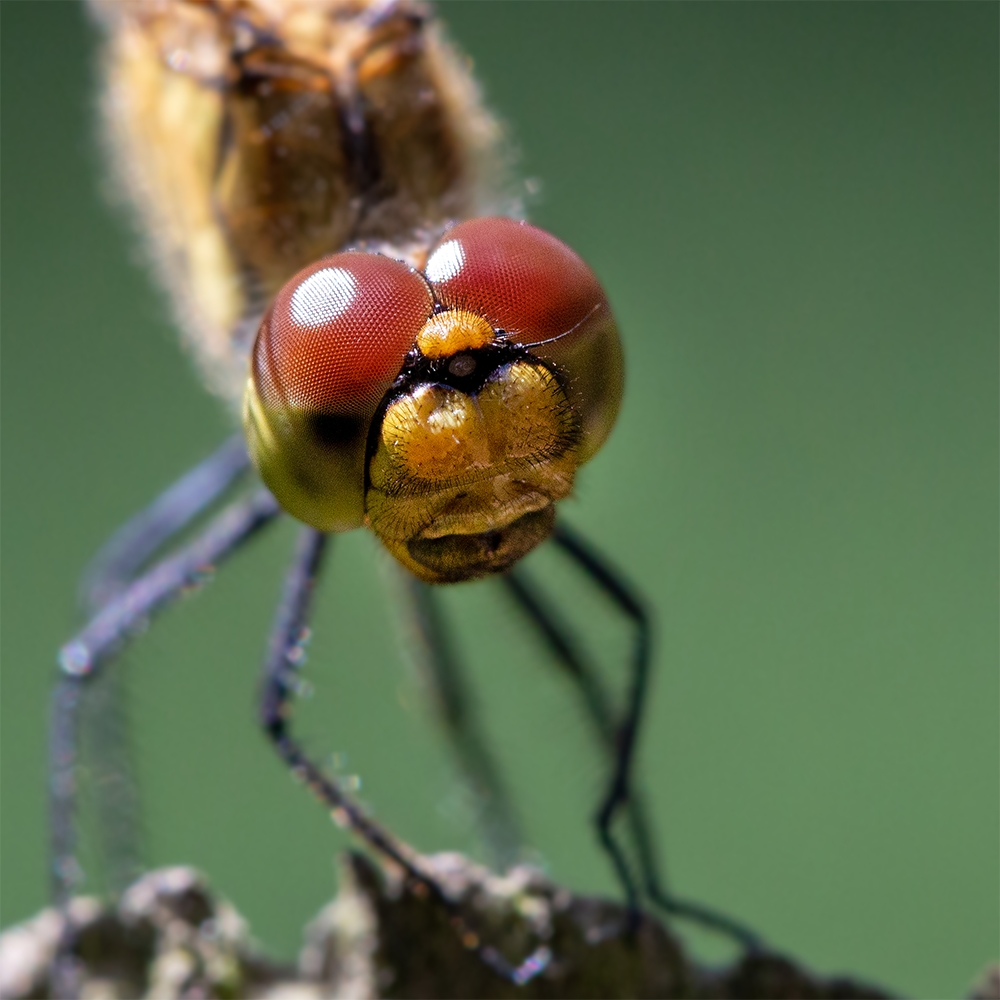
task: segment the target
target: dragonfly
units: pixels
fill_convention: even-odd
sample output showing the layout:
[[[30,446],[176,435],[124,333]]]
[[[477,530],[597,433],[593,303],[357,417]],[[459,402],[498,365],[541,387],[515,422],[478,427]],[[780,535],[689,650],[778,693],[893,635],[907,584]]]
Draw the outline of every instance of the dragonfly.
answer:
[[[543,941],[527,956],[501,955],[421,864],[419,854],[364,809],[349,788],[308,753],[296,732],[294,710],[314,590],[336,534],[370,530],[398,564],[444,728],[469,781],[485,802],[499,855],[515,840],[500,771],[478,730],[437,594],[439,587],[495,576],[575,687],[586,718],[607,762],[607,781],[594,815],[595,830],[636,920],[645,904],[723,932],[748,949],[761,947],[756,935],[736,920],[669,893],[659,868],[655,837],[632,773],[651,664],[651,617],[642,598],[615,566],[556,512],[582,467],[612,430],[623,391],[624,365],[618,330],[606,294],[590,267],[560,239],[528,223],[511,185],[505,133],[481,100],[475,80],[426,7],[409,0],[214,0],[154,0],[133,4],[96,1],[92,6],[105,31],[102,118],[119,183],[132,202],[190,352],[206,385],[230,408],[243,429],[126,523],[96,556],[83,580],[90,620],[62,649],[51,711],[51,824],[54,900],[65,908],[79,880],[76,818],[81,745],[96,691],[129,641],[159,612],[284,515],[302,523],[271,633],[260,683],[258,722],[277,754],[334,818],[428,893],[452,918],[457,933],[500,976],[521,984],[544,969],[550,952]],[[630,625],[633,635],[624,708],[618,708],[556,603],[517,563],[543,541],[553,546]]]

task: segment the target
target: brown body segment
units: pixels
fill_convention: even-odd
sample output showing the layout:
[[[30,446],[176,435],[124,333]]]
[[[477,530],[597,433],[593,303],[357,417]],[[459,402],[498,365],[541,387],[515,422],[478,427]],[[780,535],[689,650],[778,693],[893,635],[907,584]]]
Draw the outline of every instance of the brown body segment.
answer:
[[[275,337],[259,337],[243,411],[251,453],[266,482],[290,513],[327,532],[370,525],[402,562],[427,580],[452,580],[502,570],[545,536],[552,524],[552,505],[571,491],[575,468],[594,453],[613,424],[621,394],[621,352],[613,319],[597,280],[581,259],[552,236],[508,218],[473,219],[469,217],[517,213],[516,202],[500,195],[505,164],[498,126],[482,109],[474,81],[419,2],[403,0],[90,0],[109,27],[105,64],[104,122],[126,190],[137,206],[196,359],[212,388],[235,401],[243,388],[261,313],[300,268],[319,275],[327,266],[311,262],[342,250],[375,251],[428,273],[409,273],[413,295],[387,307],[387,319],[347,338],[291,325],[280,351]],[[382,399],[409,357],[438,364],[443,385],[426,391],[409,382],[384,414],[393,436],[372,425]],[[491,351],[496,370],[473,388],[460,384]],[[463,274],[443,250],[462,242],[471,262]],[[522,355],[497,358],[496,352],[518,345]]]
[[[497,123],[483,110],[474,78],[452,50],[422,4],[408,0],[214,0],[91,0],[91,7],[107,25],[102,108],[106,133],[122,189],[137,208],[158,273],[163,277],[192,350],[210,387],[236,403],[242,394],[248,356],[259,318],[270,299],[296,271],[325,255],[350,247],[381,249],[421,266],[429,246],[451,220],[517,208],[506,194],[506,160]]]

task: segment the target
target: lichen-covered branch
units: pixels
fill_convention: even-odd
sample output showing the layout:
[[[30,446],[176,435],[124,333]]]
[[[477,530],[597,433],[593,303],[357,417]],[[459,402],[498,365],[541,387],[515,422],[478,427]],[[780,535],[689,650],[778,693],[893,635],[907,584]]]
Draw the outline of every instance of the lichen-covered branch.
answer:
[[[634,933],[627,933],[627,914],[617,902],[575,895],[525,866],[500,877],[457,854],[440,854],[422,860],[461,905],[466,923],[516,963],[544,943],[552,954],[550,964],[535,978],[520,987],[499,977],[465,946],[441,905],[359,853],[346,856],[340,894],[308,926],[299,962],[294,968],[267,960],[257,949],[246,923],[231,905],[215,896],[198,873],[184,867],[150,872],[131,887],[112,910],[84,897],[74,900],[69,914],[77,928],[75,958],[81,996],[97,998],[309,998],[558,998],[878,998],[891,996],[884,989],[844,976],[822,976],[776,953],[747,956],[727,967],[709,968],[694,961],[676,936],[660,922],[646,917]],[[60,914],[50,910],[0,936],[0,998],[51,998],[51,979],[62,927]],[[974,996],[997,997],[1000,982],[995,971]]]

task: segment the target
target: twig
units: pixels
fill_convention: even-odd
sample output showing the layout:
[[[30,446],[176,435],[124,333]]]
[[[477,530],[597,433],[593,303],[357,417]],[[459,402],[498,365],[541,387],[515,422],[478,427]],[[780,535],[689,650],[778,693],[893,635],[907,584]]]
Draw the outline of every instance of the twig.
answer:
[[[726,967],[710,968],[696,962],[673,933],[657,920],[645,918],[634,936],[625,935],[626,913],[618,903],[573,894],[531,869],[519,866],[501,878],[456,853],[420,859],[462,904],[471,925],[515,962],[545,943],[553,959],[537,977],[521,987],[502,980],[461,943],[441,906],[361,854],[345,857],[341,891],[308,927],[300,959],[295,967],[269,961],[257,950],[246,924],[231,905],[215,896],[198,873],[185,867],[150,872],[131,887],[113,909],[81,896],[71,904],[84,997],[231,998],[349,998],[357,1000],[380,997],[487,998],[595,997],[606,998],[883,998],[889,992],[846,976],[822,976],[776,953],[748,956]],[[46,998],[63,917],[49,909],[0,936],[0,998]],[[994,969],[974,995],[978,998],[999,997],[1000,975]]]

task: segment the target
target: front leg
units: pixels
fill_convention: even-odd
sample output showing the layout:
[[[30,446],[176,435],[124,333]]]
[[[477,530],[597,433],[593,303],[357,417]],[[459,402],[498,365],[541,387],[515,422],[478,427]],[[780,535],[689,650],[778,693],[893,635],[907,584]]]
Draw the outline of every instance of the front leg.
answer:
[[[50,759],[49,790],[52,897],[64,914],[79,877],[76,855],[76,818],[81,709],[86,695],[133,634],[186,589],[204,579],[207,572],[238,549],[282,511],[269,491],[262,489],[223,510],[198,537],[130,583],[119,595],[108,602],[60,652],[61,673],[52,694],[50,722]],[[55,974],[55,995],[69,997],[76,995],[75,965],[72,959],[73,929],[66,919]]]
[[[650,901],[669,915],[677,916],[729,936],[747,951],[756,952],[763,948],[759,935],[741,923],[698,903],[680,898],[669,891],[663,878],[645,800],[635,788],[631,774],[649,668],[651,624],[642,603],[622,576],[577,533],[559,522],[553,538],[616,607],[632,621],[635,628],[631,664],[631,684],[624,713],[616,720],[612,700],[575,636],[540,589],[528,579],[523,570],[517,568],[504,578],[510,592],[541,636],[557,664],[564,669],[581,696],[585,711],[612,768],[606,791],[595,817],[600,842],[609,854],[622,881],[627,903],[635,908],[637,886],[626,863],[624,849],[615,835],[613,823],[620,810],[624,810],[636,852],[642,886]]]
[[[372,848],[400,868],[409,882],[419,887],[446,912],[458,938],[498,975],[515,984],[527,983],[545,968],[549,959],[549,949],[542,944],[520,964],[512,963],[494,947],[483,942],[482,936],[435,878],[421,869],[417,852],[368,816],[360,805],[306,753],[291,732],[292,702],[303,637],[308,622],[312,596],[327,544],[327,534],[307,527],[302,529],[274,622],[263,674],[260,701],[260,722],[276,751],[289,768],[330,812],[338,825],[349,828]]]

